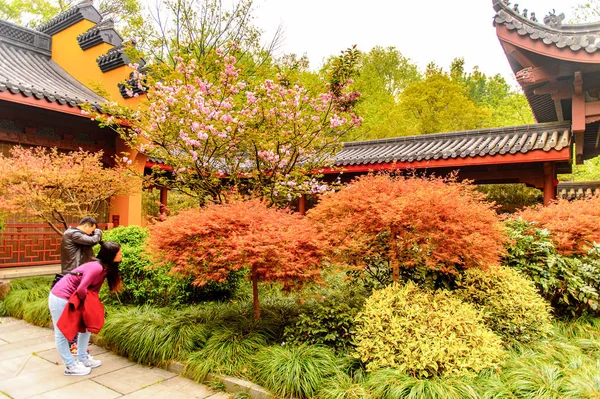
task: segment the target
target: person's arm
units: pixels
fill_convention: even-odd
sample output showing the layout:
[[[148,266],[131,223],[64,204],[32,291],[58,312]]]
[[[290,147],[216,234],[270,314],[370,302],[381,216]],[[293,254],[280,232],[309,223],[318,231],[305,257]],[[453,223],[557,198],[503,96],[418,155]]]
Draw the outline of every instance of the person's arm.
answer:
[[[102,237],[102,232],[100,229],[96,229],[90,236],[78,230],[73,232],[71,236],[71,240],[75,243],[82,245],[89,246],[93,246],[97,244],[101,241]]]
[[[83,275],[79,285],[76,292],[81,301],[84,301],[87,295],[88,290],[89,286],[97,280],[98,276],[102,273],[103,269],[101,265],[95,262],[86,265],[89,266],[83,271]]]

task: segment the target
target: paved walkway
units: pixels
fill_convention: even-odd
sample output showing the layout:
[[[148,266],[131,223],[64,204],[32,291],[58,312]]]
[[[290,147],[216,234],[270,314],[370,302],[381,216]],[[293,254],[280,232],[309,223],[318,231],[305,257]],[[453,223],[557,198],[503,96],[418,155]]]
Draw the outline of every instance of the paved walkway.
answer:
[[[63,376],[64,367],[55,348],[52,330],[31,325],[21,320],[0,317],[0,399],[8,398],[21,399],[25,398],[90,399],[134,398],[145,399],[159,399],[164,398],[187,399],[196,398],[223,399],[232,398],[229,394],[213,392],[207,387],[162,369],[142,366],[114,354],[98,346],[90,345],[90,353],[96,358],[102,361],[101,367],[92,370],[90,375],[81,377]]]

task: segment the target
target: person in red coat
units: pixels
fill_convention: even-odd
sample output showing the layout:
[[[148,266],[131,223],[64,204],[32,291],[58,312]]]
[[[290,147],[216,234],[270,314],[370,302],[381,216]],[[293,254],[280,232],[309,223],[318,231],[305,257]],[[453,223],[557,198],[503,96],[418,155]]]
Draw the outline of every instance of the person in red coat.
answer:
[[[111,293],[121,290],[121,280],[119,272],[119,263],[122,258],[122,252],[119,244],[115,242],[100,242],[100,250],[96,258],[91,261],[81,265],[72,271],[81,275],[69,274],[65,275],[51,290],[48,301],[53,323],[56,347],[66,367],[64,374],[70,376],[78,376],[90,374],[92,368],[100,367],[101,361],[93,358],[87,353],[87,349],[90,337],[90,332],[85,326],[85,320],[89,321],[91,331],[97,331],[101,324],[98,320],[103,320],[103,310],[98,298],[98,294],[103,283],[106,278]],[[82,327],[86,332],[78,334],[78,340],[77,361],[73,357],[69,348],[69,341],[58,326],[60,324],[64,331],[81,331]],[[65,318],[59,323],[63,312],[68,313],[67,304],[75,314]]]

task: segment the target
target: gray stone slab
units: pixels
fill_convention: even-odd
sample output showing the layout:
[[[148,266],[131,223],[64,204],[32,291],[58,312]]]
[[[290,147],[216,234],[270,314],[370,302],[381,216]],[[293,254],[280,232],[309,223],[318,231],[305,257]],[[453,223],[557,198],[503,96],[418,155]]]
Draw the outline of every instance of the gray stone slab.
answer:
[[[23,341],[2,346],[2,350],[0,352],[0,361],[18,357],[29,354],[50,349],[55,347],[54,338],[53,336],[46,336],[38,338],[32,339],[28,341]]]
[[[173,398],[180,399],[193,399],[191,398],[202,399],[213,396],[215,392],[210,390],[206,385],[198,384],[188,379],[177,376],[164,381],[144,388],[126,395],[122,398],[135,399],[145,399],[149,398],[156,399],[169,399]]]
[[[0,339],[12,343],[27,341],[36,338],[49,336],[54,337],[54,333],[51,329],[42,328],[34,326],[28,326],[26,327],[18,328],[11,331],[0,331]]]
[[[0,381],[16,377],[21,375],[53,367],[53,363],[34,355],[25,355],[22,356],[6,360],[0,362]]]
[[[84,398],[87,399],[111,399],[123,396],[122,395],[91,380],[86,380],[44,393],[35,398],[48,399]]]
[[[107,387],[123,394],[127,394],[176,376],[175,374],[162,369],[143,366],[137,364],[126,368],[108,373],[98,377],[94,376],[93,380]],[[100,368],[92,370],[94,372],[104,367],[104,363]],[[101,359],[100,355],[97,359]]]
[[[91,378],[91,375],[85,376],[63,376],[64,369],[64,365],[52,365],[52,367],[36,371],[31,373],[21,374],[19,376],[0,381],[0,390],[15,399],[23,399],[48,392]]]
[[[50,362],[58,364],[62,361],[60,357],[56,348],[55,348],[35,353],[40,357]],[[89,348],[89,354],[95,357],[99,355],[109,352],[105,349],[96,345],[89,345],[88,350]]]

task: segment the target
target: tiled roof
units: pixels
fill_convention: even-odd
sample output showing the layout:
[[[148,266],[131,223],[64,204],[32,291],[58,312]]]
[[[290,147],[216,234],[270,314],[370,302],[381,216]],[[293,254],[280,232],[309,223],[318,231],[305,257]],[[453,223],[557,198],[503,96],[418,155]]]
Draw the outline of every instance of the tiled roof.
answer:
[[[26,96],[72,106],[85,102],[96,104],[97,108],[105,99],[93,92],[68,74],[57,64],[51,60],[50,54],[51,38],[44,34],[8,23],[0,20],[0,92],[8,91]],[[46,46],[48,50],[31,45],[31,34],[34,45],[45,41],[41,39],[47,39]],[[19,40],[14,39],[15,35],[10,33],[15,30],[19,31]]]
[[[516,12],[511,8],[502,0],[493,0],[494,7],[496,14],[494,21],[494,25],[503,25],[508,29],[516,32],[522,36],[527,36],[533,40],[542,42],[547,45],[555,46],[560,49],[565,48],[570,48],[573,52],[581,51],[585,51],[589,53],[595,53],[600,47],[600,23],[579,24],[561,25],[562,20],[554,15],[544,18],[554,20],[548,25],[533,21]]]
[[[557,189],[557,198],[564,199],[579,199],[594,196],[600,196],[600,181],[588,181],[586,182],[559,182]]]
[[[345,143],[335,158],[335,166],[342,166],[400,162],[409,162],[456,158],[468,158],[508,154],[525,153],[538,150],[547,152],[551,150],[560,150],[570,145],[570,123],[551,123],[448,133],[433,134],[366,141]]]
[[[53,35],[65,29],[82,20],[86,19],[95,23],[101,22],[102,17],[98,11],[93,6],[93,0],[85,0],[61,13],[46,23],[41,25],[36,29],[39,31],[49,35]]]
[[[103,73],[124,65],[129,65],[130,61],[128,56],[124,52],[126,48],[127,44],[122,44],[111,49],[105,54],[100,56],[96,59],[97,63]]]
[[[90,48],[102,43],[108,43],[114,46],[119,46],[123,42],[121,37],[114,28],[114,23],[112,19],[108,19],[101,22],[87,31],[79,35],[77,38],[79,46],[83,50]]]

